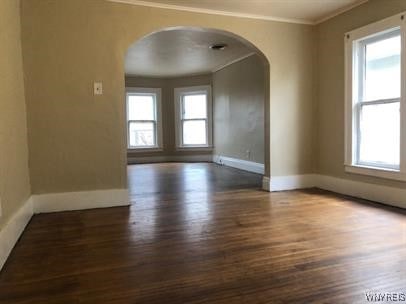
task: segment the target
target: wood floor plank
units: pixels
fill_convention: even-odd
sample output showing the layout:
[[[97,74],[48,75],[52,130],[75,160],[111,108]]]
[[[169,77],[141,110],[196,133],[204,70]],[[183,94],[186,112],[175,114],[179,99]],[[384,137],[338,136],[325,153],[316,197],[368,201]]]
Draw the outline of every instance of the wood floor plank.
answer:
[[[260,188],[262,178],[258,175],[212,164],[200,163],[191,164],[170,163],[162,164],[128,166],[131,207],[122,207],[35,215],[18,243],[0,274],[0,303],[104,303],[108,304],[145,303],[366,303],[365,293],[370,291],[406,293],[406,211],[314,189],[272,193],[263,192]]]

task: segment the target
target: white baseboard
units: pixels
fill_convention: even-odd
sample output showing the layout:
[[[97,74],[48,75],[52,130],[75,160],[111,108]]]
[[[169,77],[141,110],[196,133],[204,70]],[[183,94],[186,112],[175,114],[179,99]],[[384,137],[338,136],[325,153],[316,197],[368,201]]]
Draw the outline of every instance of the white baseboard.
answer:
[[[214,155],[213,158],[213,162],[219,164],[235,168],[242,170],[251,172],[259,174],[264,174],[264,164],[254,162],[250,161],[244,160],[218,155]]]
[[[156,163],[165,162],[211,162],[212,160],[212,155],[210,154],[203,154],[199,155],[187,155],[177,156],[179,155],[173,156],[159,156],[137,157],[128,157],[127,161],[129,165],[130,164]]]
[[[271,177],[270,182],[270,188],[272,192],[277,191],[283,191],[288,190],[301,189],[315,187],[317,183],[318,176],[314,174],[306,174],[302,175],[280,176]]]
[[[11,252],[25,228],[31,218],[33,214],[33,201],[31,196],[17,211],[6,223],[0,231],[0,270],[1,270]]]
[[[92,191],[74,192],[60,193],[33,195],[34,207],[34,213],[42,213],[77,210],[123,206],[130,206],[129,193],[127,189],[111,189],[109,190],[100,190]]]
[[[317,185],[318,188],[331,191],[342,194],[365,199],[389,205],[406,209],[406,189],[392,187],[362,182],[328,176],[323,175],[319,175]]]
[[[350,196],[356,197],[406,209],[406,189],[385,186],[339,178],[324,175],[312,174],[304,174],[306,175],[283,176],[267,177],[263,177],[263,189],[272,192],[316,187],[322,189]]]

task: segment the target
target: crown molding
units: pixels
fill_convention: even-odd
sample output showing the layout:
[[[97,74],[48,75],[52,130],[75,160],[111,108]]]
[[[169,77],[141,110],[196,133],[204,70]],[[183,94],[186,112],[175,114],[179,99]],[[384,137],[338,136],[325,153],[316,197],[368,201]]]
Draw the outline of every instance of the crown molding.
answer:
[[[369,1],[370,0],[361,0],[358,2],[345,7],[341,9],[337,10],[330,14],[320,19],[316,20],[309,20],[298,18],[285,18],[274,16],[259,15],[255,14],[250,14],[234,12],[230,12],[218,10],[201,8],[196,8],[192,7],[175,5],[171,4],[158,3],[141,0],[105,0],[111,2],[120,3],[134,5],[151,7],[165,9],[169,9],[181,11],[219,15],[261,20],[281,22],[298,24],[311,25],[317,25],[337,16],[348,11]]]
[[[170,4],[156,3],[140,0],[106,0],[111,2],[143,6],[165,9],[170,9],[174,10],[191,12],[198,13],[202,13],[216,15],[228,16],[244,18],[253,19],[291,23],[300,24],[313,25],[315,22],[303,19],[283,18],[274,16],[270,16],[251,14],[224,11],[211,9],[197,8],[175,5]]]

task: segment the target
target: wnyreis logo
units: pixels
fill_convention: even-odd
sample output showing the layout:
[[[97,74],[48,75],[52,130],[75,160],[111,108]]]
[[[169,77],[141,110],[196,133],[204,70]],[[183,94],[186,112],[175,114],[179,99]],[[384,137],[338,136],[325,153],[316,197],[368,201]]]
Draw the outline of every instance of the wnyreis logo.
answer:
[[[365,295],[367,302],[377,302],[386,303],[405,302],[406,304],[406,293],[400,292],[391,292],[393,293],[387,292],[366,292]]]

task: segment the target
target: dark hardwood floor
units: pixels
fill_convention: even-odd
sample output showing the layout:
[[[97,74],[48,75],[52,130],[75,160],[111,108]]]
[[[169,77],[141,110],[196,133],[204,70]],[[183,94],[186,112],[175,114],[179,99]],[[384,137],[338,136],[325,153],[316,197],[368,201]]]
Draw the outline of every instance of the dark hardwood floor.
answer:
[[[211,164],[169,164],[132,166],[128,167],[132,206],[83,211],[43,214],[34,216],[0,274],[0,303],[104,303],[160,303],[367,303],[365,293],[370,291],[406,293],[406,215],[404,210],[386,207],[318,190],[280,192],[271,194],[260,190],[261,178],[257,175]]]

